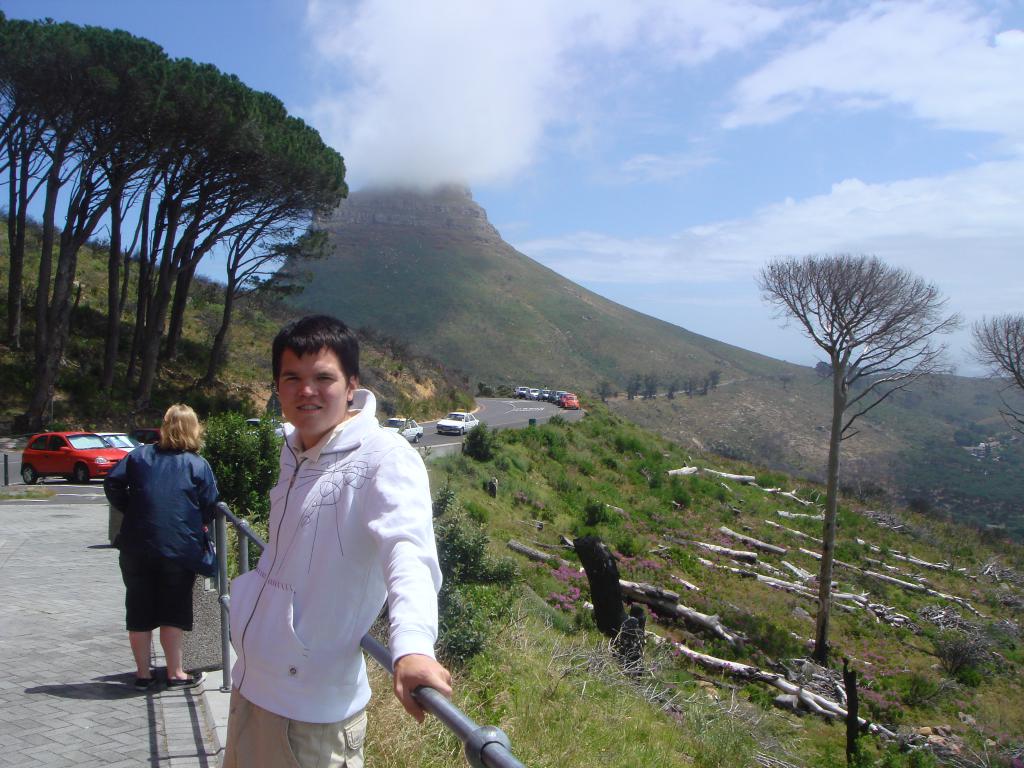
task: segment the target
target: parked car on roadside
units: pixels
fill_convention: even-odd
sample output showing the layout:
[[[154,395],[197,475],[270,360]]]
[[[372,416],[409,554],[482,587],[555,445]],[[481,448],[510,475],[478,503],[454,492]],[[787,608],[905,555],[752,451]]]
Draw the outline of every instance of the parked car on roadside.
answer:
[[[284,437],[284,426],[279,422],[273,419],[274,433],[277,437]],[[258,426],[262,420],[258,418],[246,418],[246,423],[251,426]]]
[[[563,390],[558,390],[553,393],[551,397],[551,401],[557,405],[561,405],[561,400],[564,395],[568,394],[568,392]]]
[[[411,443],[417,443],[423,437],[424,429],[415,420],[402,417],[393,417],[387,419],[382,426],[385,430],[399,433]]]
[[[573,393],[565,393],[562,398],[560,404],[562,408],[570,410],[579,410],[581,407],[577,395]]]
[[[61,476],[71,482],[86,484],[93,478],[104,478],[114,466],[127,455],[128,451],[120,448],[112,448],[98,434],[81,432],[49,432],[35,435],[29,440],[22,454],[21,475],[25,484],[35,484],[40,477]]]
[[[536,388],[531,388],[528,395],[528,399],[533,400],[539,400],[540,396],[540,390]]]
[[[94,434],[100,435],[109,447],[122,449],[129,452],[143,444],[122,432],[98,432]]]
[[[473,414],[465,412],[451,412],[445,418],[438,421],[436,425],[437,434],[455,434],[464,435],[479,424],[479,421]]]
[[[549,401],[552,394],[552,390],[548,389],[542,389],[538,399],[545,401]]]
[[[515,395],[517,399],[529,399],[530,387],[521,386],[516,388]]]
[[[150,444],[158,442],[160,438],[160,428],[139,428],[130,432],[128,436],[142,444]]]

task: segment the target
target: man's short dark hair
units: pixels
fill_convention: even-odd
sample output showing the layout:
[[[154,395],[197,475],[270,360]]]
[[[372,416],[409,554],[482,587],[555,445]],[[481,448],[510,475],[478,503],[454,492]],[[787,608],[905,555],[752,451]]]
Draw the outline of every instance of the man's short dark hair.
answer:
[[[326,349],[333,351],[337,356],[346,379],[359,376],[359,347],[357,337],[342,321],[328,315],[310,315],[293,322],[282,328],[274,339],[272,347],[272,366],[274,383],[278,381],[281,369],[281,360],[285,349],[289,349],[299,357]]]

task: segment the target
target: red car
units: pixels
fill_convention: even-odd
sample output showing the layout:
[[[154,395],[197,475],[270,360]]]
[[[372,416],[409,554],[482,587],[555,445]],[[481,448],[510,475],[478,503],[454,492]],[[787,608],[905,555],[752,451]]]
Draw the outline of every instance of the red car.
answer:
[[[97,434],[83,432],[49,432],[35,435],[29,441],[22,454],[21,475],[25,484],[35,484],[40,477],[53,476],[62,476],[70,482],[87,483],[93,478],[103,478],[129,452],[111,447]]]
[[[573,393],[567,393],[561,397],[560,405],[562,408],[576,410],[580,409],[580,404],[577,395]]]

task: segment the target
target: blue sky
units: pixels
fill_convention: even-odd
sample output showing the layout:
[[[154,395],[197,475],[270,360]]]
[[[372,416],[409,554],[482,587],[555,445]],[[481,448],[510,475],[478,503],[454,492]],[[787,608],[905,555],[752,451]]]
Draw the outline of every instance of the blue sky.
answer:
[[[1024,87],[1024,5],[1015,2],[751,2],[747,0],[656,0],[499,3],[479,0],[440,2],[293,0],[146,2],[50,0],[0,0],[9,17],[55,19],[123,28],[161,44],[170,54],[213,63],[259,89],[272,91],[346,157],[351,185],[466,183],[508,241],[536,260],[611,299],[709,336],[795,362],[813,363],[816,350],[793,328],[782,328],[754,287],[755,271],[771,256],[842,252],[872,253],[935,281],[969,323],[985,314],[1024,311]],[[966,330],[952,338],[952,356],[962,373],[973,373]]]

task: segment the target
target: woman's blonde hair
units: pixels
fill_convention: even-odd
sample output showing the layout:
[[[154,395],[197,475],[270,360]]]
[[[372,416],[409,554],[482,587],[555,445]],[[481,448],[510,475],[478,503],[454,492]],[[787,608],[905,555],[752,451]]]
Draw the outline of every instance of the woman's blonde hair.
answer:
[[[190,406],[182,404],[176,404],[169,407],[164,416],[160,434],[159,445],[161,449],[170,450],[180,450],[198,452],[202,446],[202,430],[197,415]]]

